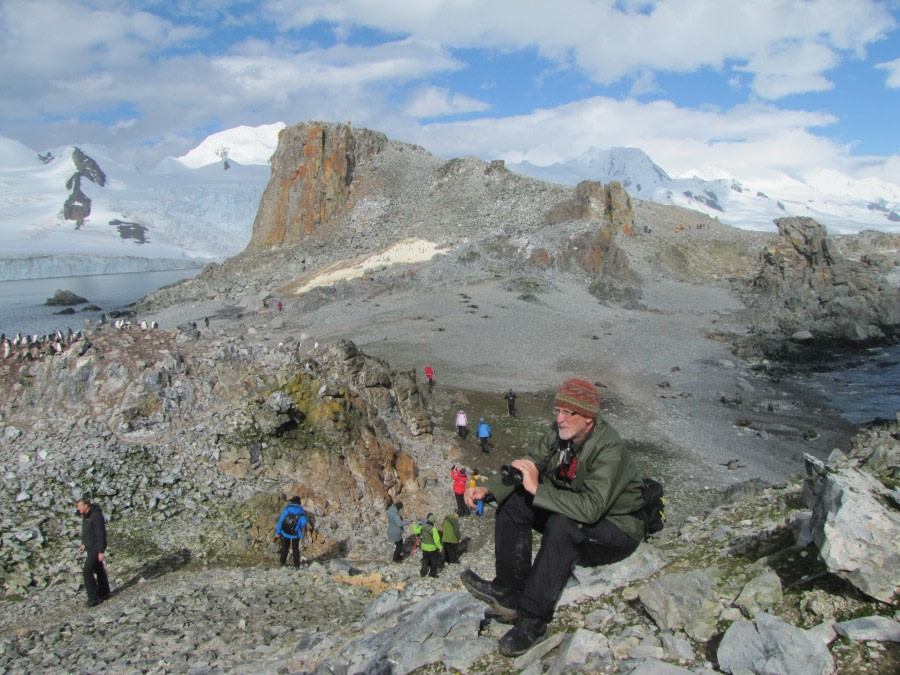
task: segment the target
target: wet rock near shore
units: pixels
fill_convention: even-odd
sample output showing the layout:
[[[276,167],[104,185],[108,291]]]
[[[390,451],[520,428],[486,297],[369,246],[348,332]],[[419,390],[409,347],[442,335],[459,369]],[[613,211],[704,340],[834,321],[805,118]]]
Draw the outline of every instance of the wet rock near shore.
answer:
[[[54,295],[46,300],[45,305],[50,306],[68,306],[81,304],[89,302],[87,299],[80,296],[71,291],[59,289],[55,291]]]

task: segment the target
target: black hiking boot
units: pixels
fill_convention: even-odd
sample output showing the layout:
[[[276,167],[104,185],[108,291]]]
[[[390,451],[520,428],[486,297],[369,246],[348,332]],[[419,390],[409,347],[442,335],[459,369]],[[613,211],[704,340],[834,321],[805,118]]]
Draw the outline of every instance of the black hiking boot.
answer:
[[[492,582],[484,580],[470,569],[466,569],[461,573],[460,578],[463,584],[473,597],[488,604],[497,615],[508,621],[516,620],[517,615],[518,591],[498,588]]]
[[[498,646],[499,653],[505,656],[512,657],[520,656],[545,639],[548,634],[548,623],[544,620],[526,613],[520,612],[514,627],[507,632],[499,641]]]

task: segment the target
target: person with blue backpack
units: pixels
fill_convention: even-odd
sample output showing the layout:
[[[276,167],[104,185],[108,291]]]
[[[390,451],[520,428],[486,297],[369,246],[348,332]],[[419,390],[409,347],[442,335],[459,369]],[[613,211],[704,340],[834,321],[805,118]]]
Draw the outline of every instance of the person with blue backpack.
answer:
[[[490,449],[490,439],[492,435],[491,429],[484,417],[481,417],[477,428],[477,433],[480,443],[482,452],[489,455]]]
[[[294,567],[299,567],[300,561],[299,543],[303,535],[303,530],[307,524],[307,519],[299,496],[294,496],[282,511],[276,527],[276,535],[281,538],[280,565],[286,565],[288,550],[292,548]]]

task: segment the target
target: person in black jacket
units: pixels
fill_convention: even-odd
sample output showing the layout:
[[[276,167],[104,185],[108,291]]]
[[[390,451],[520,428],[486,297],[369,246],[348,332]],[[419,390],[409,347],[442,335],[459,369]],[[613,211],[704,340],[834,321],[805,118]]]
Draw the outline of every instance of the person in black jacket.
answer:
[[[93,607],[109,597],[111,592],[104,562],[106,554],[107,542],[105,520],[99,505],[93,504],[90,493],[85,493],[76,504],[76,509],[82,517],[82,541],[81,550],[87,553],[83,568],[84,585],[88,596],[87,606]]]

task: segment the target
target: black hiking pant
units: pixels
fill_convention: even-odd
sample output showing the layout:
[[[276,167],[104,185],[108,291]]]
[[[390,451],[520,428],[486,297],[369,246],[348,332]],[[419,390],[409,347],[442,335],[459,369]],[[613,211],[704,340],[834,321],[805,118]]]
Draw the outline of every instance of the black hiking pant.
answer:
[[[458,543],[452,542],[443,542],[445,554],[445,559],[447,564],[459,564],[459,553],[458,549],[459,547]]]
[[[424,577],[427,574],[432,577],[438,577],[441,560],[441,551],[437,550],[433,551],[428,551],[422,550],[422,560],[420,570],[420,576]]]
[[[401,562],[403,559],[403,553],[404,543],[402,538],[395,542],[395,547],[392,559],[393,562]]]
[[[554,608],[575,563],[590,566],[609,564],[623,560],[636,550],[639,543],[605,519],[593,525],[582,525],[572,519],[532,506],[533,497],[520,486],[503,503],[496,512],[495,529],[495,585],[502,589],[520,590],[518,608],[548,622],[552,620]],[[532,565],[532,529],[542,533],[540,548]]]
[[[464,493],[454,493],[456,499],[457,509],[457,513],[460,517],[464,517],[469,515],[471,511],[465,502]]]
[[[107,574],[104,563],[99,560],[99,552],[94,552],[88,551],[83,567],[83,579],[89,602],[95,603],[108,597],[111,593]]]
[[[299,567],[300,563],[300,555],[299,548],[300,538],[289,538],[282,536],[281,540],[280,561],[280,565],[285,565],[287,560],[288,550],[292,548],[294,567]]]

